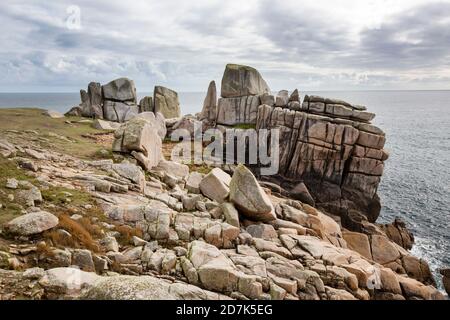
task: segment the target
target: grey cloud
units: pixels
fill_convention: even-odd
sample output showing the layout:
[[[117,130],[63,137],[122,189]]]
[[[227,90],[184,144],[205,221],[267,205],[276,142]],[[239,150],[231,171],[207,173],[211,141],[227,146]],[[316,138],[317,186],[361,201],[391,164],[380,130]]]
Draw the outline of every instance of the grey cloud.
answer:
[[[173,23],[168,30],[157,29],[144,10],[140,13],[132,12],[133,4],[120,1],[73,1],[82,8],[83,29],[79,30],[68,30],[63,23],[66,16],[66,8],[72,1],[42,3],[37,1],[24,0],[0,5],[0,20],[5,21],[4,32],[0,37],[3,44],[0,50],[0,74],[7,75],[0,80],[0,90],[12,81],[18,85],[28,86],[39,85],[51,88],[62,85],[73,88],[83,87],[91,80],[105,82],[119,76],[128,76],[135,79],[137,84],[147,91],[157,83],[183,90],[203,91],[211,79],[219,80],[225,64],[229,62],[250,64],[260,69],[274,89],[301,87],[344,89],[349,88],[380,88],[394,86],[443,84],[448,78],[427,71],[449,66],[450,34],[450,2],[435,2],[404,11],[384,22],[378,28],[362,29],[357,37],[351,33],[346,22],[326,17],[321,10],[308,8],[300,1],[294,11],[282,1],[276,4],[267,0],[262,0],[245,14],[227,10],[227,2],[217,2],[204,5],[192,4],[189,10],[175,18],[170,10],[176,3],[165,6],[145,6],[158,11],[160,19],[173,18]],[[423,70],[423,76],[414,77],[409,70]],[[295,64],[308,67],[296,69]],[[183,30],[182,35],[177,35],[177,30]]]
[[[261,33],[280,48],[280,52],[272,54],[272,61],[290,59],[294,62],[306,63],[316,67],[337,68],[354,68],[360,71],[395,69],[400,70],[427,68],[449,65],[450,41],[450,3],[436,2],[422,5],[396,15],[384,23],[378,28],[364,29],[360,32],[358,42],[353,38],[346,28],[344,23],[331,22],[321,17],[321,13],[310,9],[296,11],[289,11],[280,6],[271,11],[264,10],[265,5],[260,7],[261,20],[265,21]]]
[[[358,59],[354,62],[361,66],[367,66],[377,68],[393,68],[397,69],[418,68],[426,68],[435,67],[441,65],[449,65],[450,49],[450,3],[431,3],[413,9],[395,17],[390,21],[382,25],[379,29],[363,30],[361,34],[360,52],[355,55]]]

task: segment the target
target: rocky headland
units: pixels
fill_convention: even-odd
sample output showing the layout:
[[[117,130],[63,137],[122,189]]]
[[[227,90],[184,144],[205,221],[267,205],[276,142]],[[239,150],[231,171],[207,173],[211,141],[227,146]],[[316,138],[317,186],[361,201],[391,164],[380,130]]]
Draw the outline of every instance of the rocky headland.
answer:
[[[385,225],[376,223],[381,206],[377,191],[389,153],[383,149],[387,137],[382,130],[370,123],[376,116],[365,107],[326,97],[302,96],[298,90],[283,90],[274,96],[260,73],[252,67],[227,64],[222,80],[220,98],[214,80],[209,85],[202,110],[198,114],[181,116],[178,94],[173,90],[156,86],[153,97],[145,97],[138,102],[134,82],[124,77],[103,85],[93,82],[81,94],[81,103],[64,115],[51,111],[16,109],[0,110],[0,299],[188,299],[333,300],[434,300],[447,298],[437,287],[427,262],[410,254],[415,238],[400,219]],[[258,166],[241,163],[223,165],[183,164],[170,160],[170,154],[175,144],[167,139],[174,130],[183,129],[194,135],[196,121],[201,121],[202,132],[212,128],[221,130],[276,129],[280,130],[279,169],[277,176],[263,176]],[[444,286],[449,291],[450,270],[441,270]]]

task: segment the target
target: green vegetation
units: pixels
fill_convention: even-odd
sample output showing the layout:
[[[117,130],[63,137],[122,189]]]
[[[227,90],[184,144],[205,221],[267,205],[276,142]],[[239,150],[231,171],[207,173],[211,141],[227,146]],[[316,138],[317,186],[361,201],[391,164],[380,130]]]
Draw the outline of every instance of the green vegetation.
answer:
[[[234,129],[244,129],[242,130],[256,129],[256,125],[254,124],[238,124],[233,126]]]
[[[43,198],[45,202],[51,203],[57,206],[65,205],[70,203],[73,206],[82,206],[87,204],[91,204],[95,203],[95,202],[91,195],[85,191],[69,189],[61,187],[51,187],[46,190],[42,190],[41,193]]]
[[[3,206],[0,209],[0,228],[4,223],[9,221],[22,214],[22,207],[18,204],[10,200],[8,196],[11,194],[14,195],[14,190],[7,189],[5,186],[8,178],[14,178],[18,180],[24,180],[28,181],[32,183],[35,182],[34,178],[26,175],[26,171],[22,170],[18,167],[17,163],[11,160],[6,159],[0,155],[0,204]]]
[[[112,141],[112,134],[104,131],[92,128],[89,121],[79,121],[83,118],[73,117],[58,119],[53,119],[43,114],[44,110],[38,109],[0,109],[0,123],[2,123],[0,130],[0,136],[6,135],[10,142],[14,142],[14,139],[26,139],[45,148],[50,148],[55,151],[75,156],[86,159],[98,158],[100,149],[110,148]],[[98,134],[105,135],[109,134],[110,138],[97,140],[93,138]],[[110,155],[106,153],[105,157],[108,158]],[[17,132],[10,132],[12,130]]]

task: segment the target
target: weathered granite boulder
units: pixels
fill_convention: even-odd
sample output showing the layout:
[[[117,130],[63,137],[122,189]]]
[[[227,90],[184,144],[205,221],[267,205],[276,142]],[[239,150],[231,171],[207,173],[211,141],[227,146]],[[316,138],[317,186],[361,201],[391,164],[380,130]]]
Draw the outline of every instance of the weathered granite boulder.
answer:
[[[169,281],[149,276],[116,276],[102,278],[93,285],[86,293],[81,296],[81,299],[90,300],[216,300],[222,298],[219,294],[201,289],[195,286],[182,283],[173,283]]]
[[[107,100],[125,102],[131,102],[135,104],[137,103],[136,92],[134,81],[126,78],[120,78],[110,82],[107,84],[102,86],[103,98]]]
[[[52,297],[60,297],[60,295],[69,295],[77,296],[85,289],[90,288],[97,281],[102,278],[94,273],[82,271],[76,268],[54,268],[56,269],[47,270],[44,276],[39,280],[39,284],[48,292],[52,294]]]
[[[289,98],[289,102],[300,102],[300,95],[298,89],[295,89],[291,94]]]
[[[385,232],[389,239],[393,241],[402,247],[407,250],[411,250],[414,244],[414,237],[411,231],[407,229],[405,222],[397,218],[393,223],[389,224],[381,225],[381,229]]]
[[[109,100],[105,100],[103,107],[104,117],[106,120],[123,123],[130,120],[138,114],[138,106],[133,103],[113,101]]]
[[[103,112],[102,107],[103,101],[102,92],[102,88],[100,84],[95,82],[91,82],[88,86],[88,91],[80,90],[81,104],[77,107],[72,108],[67,114],[68,115],[76,116],[93,117],[99,119],[103,119]]]
[[[58,218],[52,214],[48,212],[44,211],[35,212],[29,213],[14,219],[8,223],[7,223],[5,227],[8,233],[24,236],[28,236],[38,234],[53,228],[57,226],[59,222]]]
[[[149,121],[143,118],[135,117],[116,130],[114,136],[113,151],[118,152],[131,153],[147,171],[148,170],[158,165],[161,158],[162,141],[160,135],[158,135],[158,127],[156,127]]]
[[[199,241],[192,241],[189,247],[188,257],[192,265],[196,270],[198,274],[199,281],[206,289],[221,292],[232,292],[237,290],[239,275],[232,261],[230,260],[218,250],[215,246]]]
[[[230,183],[230,201],[237,207],[240,212],[251,220],[268,222],[276,219],[273,206],[268,196],[260,186],[256,179],[249,169],[248,169],[243,165],[239,165],[234,173]]]
[[[256,95],[261,95],[265,93],[270,93],[270,89],[265,81],[257,70],[251,67],[247,66],[232,64],[227,64],[222,80],[221,91],[221,96],[224,98],[231,98]]]
[[[280,91],[279,91],[276,97],[276,106],[279,107],[285,107],[288,105],[290,96],[289,97],[289,92],[286,90],[282,90]]]
[[[181,116],[181,112],[179,100],[178,93],[172,90],[162,86],[156,86],[154,89],[154,99],[153,97],[154,104],[154,108],[155,112],[159,112],[166,118],[177,118]]]
[[[261,104],[264,105],[274,106],[275,104],[275,97],[273,95],[266,93],[260,96]]]
[[[215,81],[211,81],[208,88],[207,94],[204,101],[202,111],[200,115],[199,120],[206,120],[211,124],[215,124],[217,116],[217,92],[216,85]]]
[[[290,196],[294,199],[302,201],[304,203],[308,204],[312,206],[315,206],[315,202],[313,198],[305,184],[301,182],[290,191]]]
[[[231,180],[230,176],[222,170],[218,168],[214,168],[213,170],[204,177],[199,186],[202,193],[207,197],[219,203],[223,203],[229,195],[230,190],[229,188]]]
[[[165,120],[164,116],[160,113],[146,112],[142,112],[135,116],[135,118],[139,118],[147,120],[151,125],[153,127],[157,130],[158,134],[163,141],[166,136],[167,132],[166,124],[165,126]]]
[[[142,98],[139,103],[139,111],[140,113],[147,112],[154,112],[154,110],[153,97],[145,96],[147,97]]]

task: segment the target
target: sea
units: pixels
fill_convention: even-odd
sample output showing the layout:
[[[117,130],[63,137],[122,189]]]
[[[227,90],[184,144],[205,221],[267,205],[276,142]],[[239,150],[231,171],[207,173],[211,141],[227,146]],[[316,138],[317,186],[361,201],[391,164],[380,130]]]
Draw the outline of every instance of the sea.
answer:
[[[397,217],[402,218],[413,232],[416,240],[412,253],[426,260],[430,265],[439,282],[438,269],[450,266],[450,91],[344,91],[314,92],[302,92],[302,93],[342,99],[352,103],[366,105],[370,111],[377,115],[373,123],[383,129],[387,136],[386,148],[391,154],[385,165],[385,172],[378,190],[382,201],[382,211],[378,222],[385,223],[391,222]],[[0,108],[23,107],[36,107],[64,112],[80,102],[79,93],[0,93]],[[180,92],[182,114],[194,114],[201,111],[205,92]],[[142,97],[152,93],[142,93]]]

